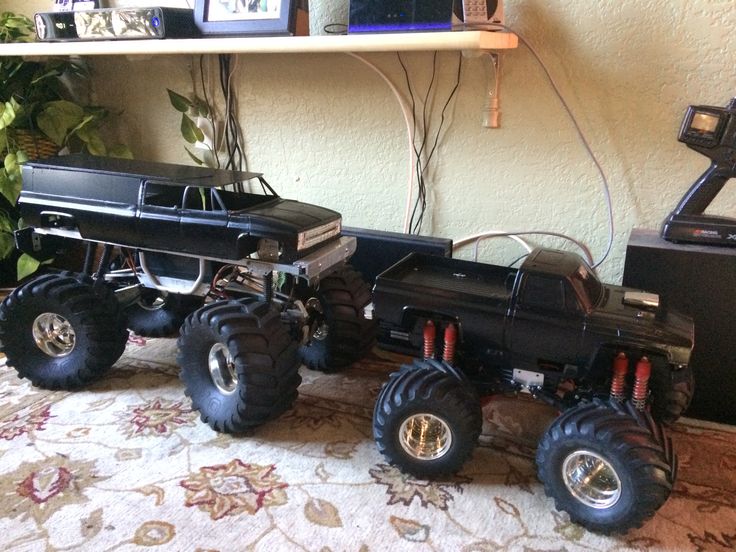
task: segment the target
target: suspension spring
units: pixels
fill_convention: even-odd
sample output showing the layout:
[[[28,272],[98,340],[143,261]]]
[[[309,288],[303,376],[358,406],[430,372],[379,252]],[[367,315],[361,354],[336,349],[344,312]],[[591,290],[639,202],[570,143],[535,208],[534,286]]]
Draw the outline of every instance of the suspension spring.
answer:
[[[651,372],[651,363],[648,358],[645,356],[638,361],[636,366],[634,387],[632,393],[632,402],[637,410],[643,411],[646,405],[648,395],[649,383]]]
[[[625,382],[629,366],[628,358],[624,352],[620,352],[613,361],[613,373],[610,392],[610,398],[620,403],[625,400]]]
[[[444,334],[444,341],[443,360],[448,364],[452,365],[454,362],[457,339],[457,330],[454,324],[450,323],[446,328]]]
[[[424,326],[423,337],[424,341],[423,346],[423,357],[425,360],[434,358],[435,350],[436,328],[434,324],[431,320],[428,320]]]

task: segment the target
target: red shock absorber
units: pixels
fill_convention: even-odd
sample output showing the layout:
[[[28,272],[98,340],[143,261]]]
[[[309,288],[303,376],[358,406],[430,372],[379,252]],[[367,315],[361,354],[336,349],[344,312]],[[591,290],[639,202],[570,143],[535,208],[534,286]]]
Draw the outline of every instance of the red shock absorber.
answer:
[[[423,349],[423,354],[425,360],[434,358],[435,349],[436,329],[434,323],[429,319],[424,326],[423,335],[424,342]]]
[[[450,323],[446,328],[444,334],[444,341],[443,360],[448,364],[452,365],[454,361],[457,339],[457,330],[454,324]]]
[[[643,411],[646,405],[648,393],[648,385],[651,373],[651,363],[645,355],[637,362],[635,374],[635,381],[632,396],[632,402],[637,410]]]
[[[620,352],[613,361],[613,373],[610,392],[610,398],[617,401],[620,403],[625,400],[625,382],[629,366],[628,358],[624,352]]]

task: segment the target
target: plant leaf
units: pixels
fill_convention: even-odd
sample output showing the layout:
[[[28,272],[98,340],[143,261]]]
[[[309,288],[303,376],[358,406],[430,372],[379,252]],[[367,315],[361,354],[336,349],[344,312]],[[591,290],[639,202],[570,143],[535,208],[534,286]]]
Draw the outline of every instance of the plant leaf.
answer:
[[[15,225],[13,221],[7,213],[3,211],[0,211],[0,232],[10,234],[12,234],[15,229]]]
[[[12,234],[1,232],[0,235],[0,259],[4,259],[9,256],[15,247],[14,240]]]
[[[203,117],[208,117],[210,110],[208,104],[202,99],[197,96],[195,96],[193,103],[193,110],[195,115]]]
[[[189,156],[196,164],[200,165],[204,165],[204,161],[200,159],[192,153],[189,149],[185,147],[184,149],[185,149]]]
[[[15,205],[22,185],[21,180],[18,176],[9,174],[4,169],[0,169],[0,192],[8,201],[11,205]]]
[[[5,156],[4,160],[4,164],[5,170],[10,174],[15,173],[19,170],[16,154],[10,153]]]
[[[193,144],[199,141],[204,141],[204,133],[196,125],[192,119],[185,114],[182,114],[181,131],[183,137],[188,143]]]
[[[85,114],[83,108],[71,102],[60,100],[47,103],[45,108],[37,117],[38,128],[58,146],[62,146],[65,142],[70,130],[75,129],[84,119]]]
[[[187,98],[167,88],[168,93],[171,105],[179,112],[186,113],[194,104]]]
[[[0,114],[0,129],[6,128],[11,125],[14,120],[16,116],[16,109],[13,107],[12,102],[5,102],[2,114]]]
[[[24,253],[19,258],[17,262],[17,277],[18,281],[20,281],[32,274],[40,267],[41,263],[37,260],[29,255]]]
[[[70,129],[68,133],[71,135],[72,134],[78,133],[89,124],[96,119],[96,116],[92,114],[86,114],[81,121],[74,127]]]
[[[130,149],[126,145],[122,144],[117,144],[107,149],[108,150],[107,154],[111,157],[127,159],[132,159],[134,158],[133,154]]]
[[[99,133],[96,129],[83,129],[84,131],[77,134],[79,137],[85,144],[90,154],[98,156],[105,156],[107,152],[107,149]]]

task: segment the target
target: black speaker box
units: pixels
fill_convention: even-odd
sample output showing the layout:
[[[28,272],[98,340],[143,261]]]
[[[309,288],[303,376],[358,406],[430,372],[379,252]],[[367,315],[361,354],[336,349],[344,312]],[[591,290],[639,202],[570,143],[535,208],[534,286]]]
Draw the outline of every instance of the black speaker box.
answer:
[[[452,240],[440,238],[420,236],[350,227],[343,227],[342,234],[348,236],[353,236],[357,238],[357,250],[349,262],[352,266],[361,272],[366,282],[373,286],[376,276],[412,252],[417,252],[448,257],[452,257]]]
[[[736,420],[736,319],[733,312],[736,305],[736,249],[713,246],[676,244],[663,240],[656,231],[634,229],[631,234],[627,248],[623,285],[659,293],[662,303],[693,317],[695,324],[695,346],[691,362],[695,379],[695,395],[687,416],[734,424]]]

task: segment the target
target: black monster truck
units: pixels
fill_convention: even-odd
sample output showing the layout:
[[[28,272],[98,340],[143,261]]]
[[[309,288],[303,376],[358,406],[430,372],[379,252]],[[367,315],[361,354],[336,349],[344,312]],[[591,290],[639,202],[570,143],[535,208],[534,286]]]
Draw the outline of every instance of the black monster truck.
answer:
[[[602,284],[587,264],[576,254],[537,248],[519,269],[413,254],[378,276],[374,290],[372,315],[379,320],[383,341],[391,348],[423,357],[393,373],[380,394],[374,412],[374,435],[381,453],[402,469],[419,476],[434,476],[458,470],[471,454],[481,429],[481,396],[524,391],[551,404],[562,412],[546,431],[537,451],[538,473],[548,495],[577,522],[600,533],[620,532],[640,525],[662,505],[672,490],[676,469],[675,456],[659,422],[672,422],[687,408],[693,392],[692,373],[688,365],[693,343],[693,321],[659,307],[657,295]]]
[[[300,382],[299,357],[310,367],[333,371],[363,356],[375,337],[375,324],[364,317],[364,308],[370,301],[370,289],[346,262],[355,250],[355,239],[341,236],[341,216],[332,210],[280,198],[260,174],[98,157],[68,156],[23,165],[23,188],[18,202],[27,227],[16,234],[17,247],[38,257],[58,246],[59,240],[81,240],[89,244],[82,273],[44,274],[13,291],[0,307],[0,340],[9,365],[35,385],[53,389],[75,389],[101,376],[121,356],[127,337],[126,327],[148,336],[168,335],[180,330],[178,359],[186,392],[203,420],[218,431],[241,432],[276,416],[293,405]]]

